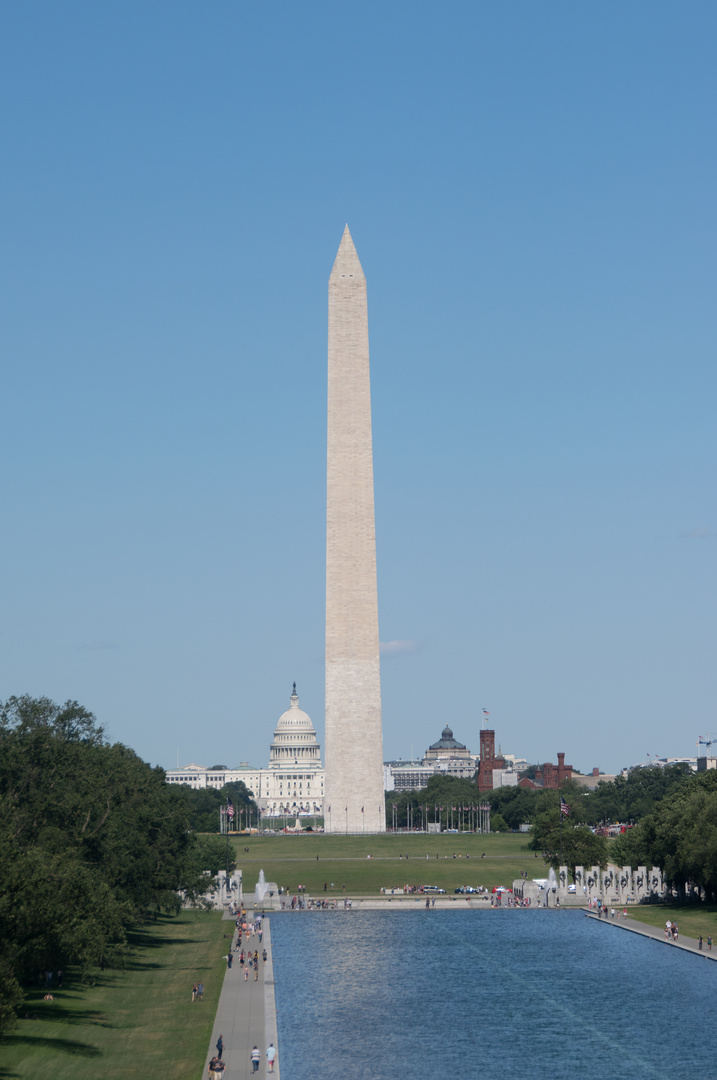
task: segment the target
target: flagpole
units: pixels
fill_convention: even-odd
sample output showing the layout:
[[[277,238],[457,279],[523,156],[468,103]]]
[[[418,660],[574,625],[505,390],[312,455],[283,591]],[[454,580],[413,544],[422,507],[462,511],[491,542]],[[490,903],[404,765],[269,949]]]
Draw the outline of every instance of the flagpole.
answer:
[[[226,872],[227,888],[229,883],[229,827],[228,804],[227,802],[226,825]]]
[[[560,852],[559,869],[562,864],[563,852],[563,839],[562,835],[563,821],[564,816],[562,806],[562,795],[559,788],[558,790],[559,798],[560,834]]]

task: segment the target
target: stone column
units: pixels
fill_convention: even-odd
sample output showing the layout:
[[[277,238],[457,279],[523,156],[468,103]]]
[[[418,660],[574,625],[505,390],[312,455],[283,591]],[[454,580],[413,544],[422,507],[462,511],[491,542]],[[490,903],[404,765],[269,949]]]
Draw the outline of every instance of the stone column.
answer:
[[[647,896],[649,891],[648,884],[647,870],[645,866],[638,866],[638,867],[635,873],[635,894],[638,901]]]
[[[567,865],[560,865],[558,872],[558,894],[561,898],[561,902],[569,897],[568,886],[570,882],[568,869]]]
[[[630,866],[623,866],[621,872],[621,888],[623,896],[623,900],[625,901],[630,897],[634,898],[634,893],[632,875],[632,870]]]
[[[589,868],[588,879],[588,896],[594,899],[600,898],[602,896],[601,887],[601,872],[599,866],[593,866]],[[591,881],[593,885],[589,885]]]
[[[586,883],[586,877],[583,866],[575,866],[575,874],[576,896],[582,899],[587,899],[587,894],[584,890]]]

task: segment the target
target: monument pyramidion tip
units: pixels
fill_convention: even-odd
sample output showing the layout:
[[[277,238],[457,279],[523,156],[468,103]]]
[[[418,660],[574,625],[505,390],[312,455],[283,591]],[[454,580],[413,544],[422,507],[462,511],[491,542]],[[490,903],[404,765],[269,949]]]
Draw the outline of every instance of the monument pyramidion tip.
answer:
[[[331,280],[344,277],[356,277],[363,280],[364,276],[360,261],[347,223],[344,230],[331,274]]]

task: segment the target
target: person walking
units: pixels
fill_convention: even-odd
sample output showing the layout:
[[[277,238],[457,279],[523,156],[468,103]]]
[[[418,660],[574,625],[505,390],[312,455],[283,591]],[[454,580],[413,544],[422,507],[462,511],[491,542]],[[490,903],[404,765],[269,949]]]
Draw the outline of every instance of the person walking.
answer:
[[[220,1034],[216,1044],[217,1054],[220,1059],[223,1055],[223,1051],[224,1047],[222,1034]]]
[[[227,968],[229,971],[232,969],[233,959],[233,955],[230,951],[226,958],[227,962]]]
[[[208,1074],[209,1080],[223,1080],[225,1065],[221,1058],[216,1056],[209,1061]]]
[[[274,1043],[270,1043],[268,1049],[267,1047],[266,1055],[270,1073],[273,1073],[274,1069],[274,1064],[276,1056],[276,1050],[273,1044]]]
[[[203,1001],[204,986],[202,982],[199,982],[197,988],[197,1001]]]
[[[193,1003],[196,999],[198,994],[198,989],[196,981],[195,983],[193,983],[191,999]]]
[[[260,1052],[255,1044],[252,1050],[250,1056],[250,1060],[252,1065],[253,1073],[257,1073],[259,1068],[260,1058]]]
[[[709,934],[707,938],[707,943],[708,951],[712,951],[712,943],[713,943],[711,934],[710,936]]]
[[[700,934],[698,938],[698,948],[701,952],[703,949],[703,938],[701,934]]]

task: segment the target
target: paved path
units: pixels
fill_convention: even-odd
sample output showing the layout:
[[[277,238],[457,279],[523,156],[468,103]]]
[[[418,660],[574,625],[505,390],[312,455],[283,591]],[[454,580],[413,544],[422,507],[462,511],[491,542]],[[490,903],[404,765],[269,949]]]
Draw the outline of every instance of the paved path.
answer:
[[[706,960],[717,960],[717,951],[707,951],[706,939],[701,952],[699,948],[697,939],[682,936],[675,942],[665,937],[664,928],[660,928],[629,918],[618,916],[616,907],[616,918],[600,918],[592,911],[584,911],[587,917],[608,927],[630,931],[670,947],[693,953]]]
[[[209,1048],[205,1063],[202,1080],[207,1078],[209,1061],[215,1056],[218,1037],[222,1034],[224,1045],[223,1059],[226,1065],[224,1080],[246,1080],[254,1075],[263,1079],[271,1075],[280,1080],[280,1069],[274,993],[273,961],[269,918],[263,917],[263,942],[259,944],[257,936],[250,939],[251,949],[259,952],[259,979],[255,983],[252,970],[246,983],[236,953],[232,968],[225,973]],[[273,1074],[269,1073],[266,1058],[266,1049],[271,1041],[278,1050]],[[258,1074],[253,1073],[250,1058],[251,1050],[256,1045],[262,1055]],[[261,958],[262,948],[267,949],[268,957],[265,965]],[[235,922],[235,917],[226,912],[224,918]],[[253,912],[247,912],[248,921],[253,918]],[[236,943],[236,930],[231,944]]]

